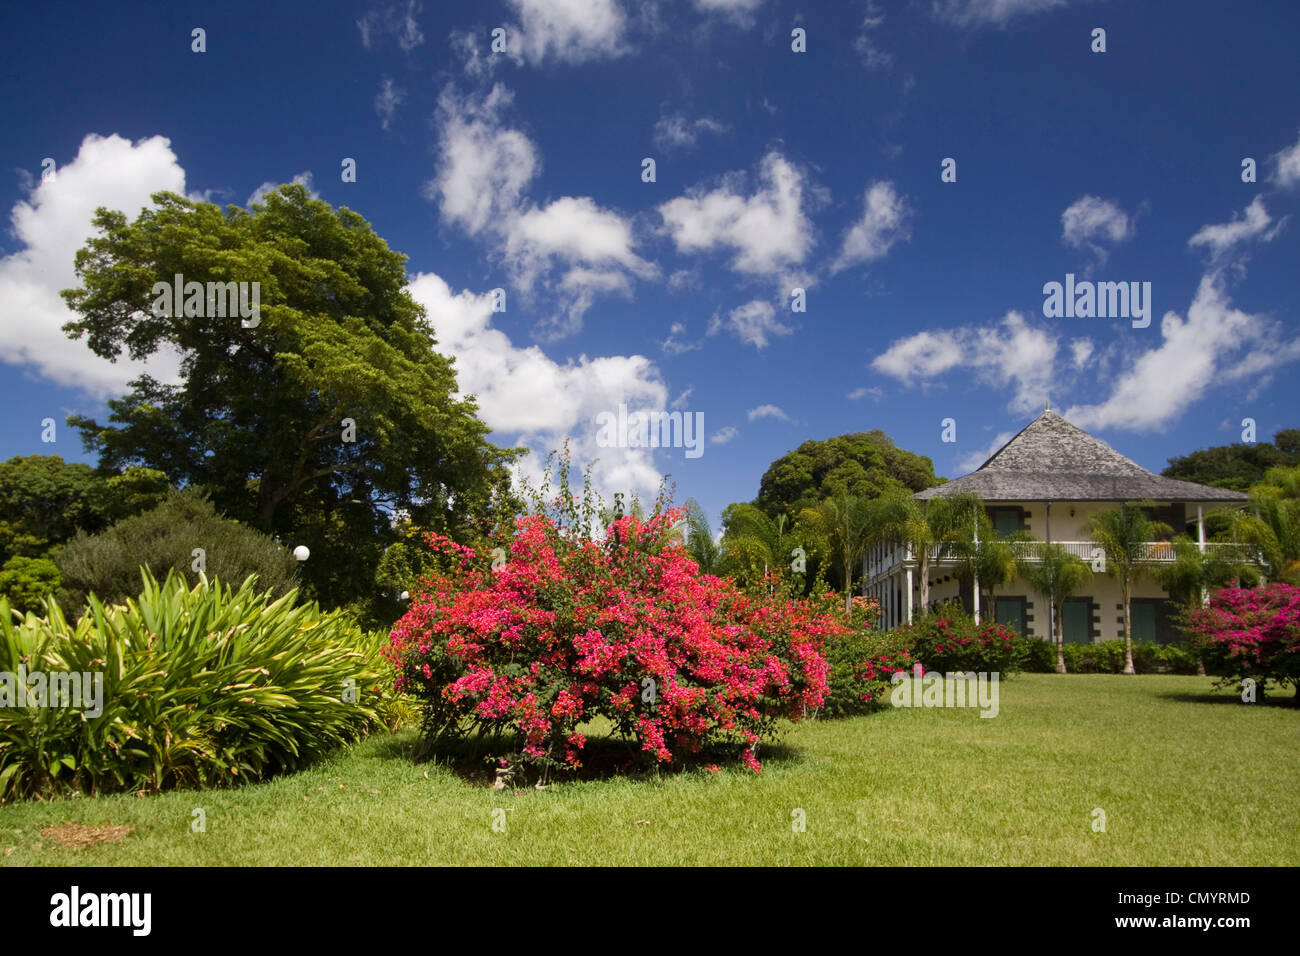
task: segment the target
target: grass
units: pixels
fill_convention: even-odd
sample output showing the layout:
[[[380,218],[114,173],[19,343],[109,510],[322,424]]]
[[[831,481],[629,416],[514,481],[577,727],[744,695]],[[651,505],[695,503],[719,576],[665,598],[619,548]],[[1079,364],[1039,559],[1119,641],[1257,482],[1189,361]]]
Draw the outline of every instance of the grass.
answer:
[[[719,772],[564,782],[547,790],[489,791],[439,765],[411,763],[414,732],[370,739],[295,775],[234,790],[28,802],[0,807],[0,865],[561,865],[565,864],[902,865],[1297,865],[1300,857],[1300,709],[1278,702],[1249,705],[1197,677],[1027,674],[1002,683],[999,717],[984,720],[975,709],[899,709],[846,721],[817,721],[793,727],[779,747],[763,748],[764,773],[756,776],[738,765]],[[53,828],[71,823],[82,838],[64,845]],[[1092,831],[1094,808],[1106,812],[1106,832]],[[112,838],[85,836],[85,828],[115,827]],[[198,807],[206,816],[206,833],[191,829]],[[804,811],[806,831],[792,830],[795,809]],[[493,831],[494,810],[501,810],[506,832]]]

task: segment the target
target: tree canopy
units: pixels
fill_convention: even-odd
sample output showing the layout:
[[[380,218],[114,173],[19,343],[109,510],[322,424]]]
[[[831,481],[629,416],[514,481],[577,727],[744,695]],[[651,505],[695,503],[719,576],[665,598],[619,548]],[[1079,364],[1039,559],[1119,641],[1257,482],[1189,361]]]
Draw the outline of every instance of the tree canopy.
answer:
[[[784,513],[796,517],[808,508],[816,508],[826,499],[842,492],[857,498],[874,499],[890,492],[903,491],[916,492],[943,482],[935,476],[930,458],[898,448],[884,432],[877,429],[867,433],[851,433],[823,440],[808,440],[771,464],[762,477],[755,505],[772,517]]]
[[[1275,433],[1273,442],[1245,443],[1211,447],[1169,459],[1169,466],[1161,473],[1167,477],[1244,492],[1263,480],[1265,474],[1270,468],[1300,465],[1300,429],[1286,429]]]
[[[93,221],[98,232],[76,256],[79,287],[62,293],[79,317],[64,329],[106,359],[125,353],[138,360],[167,349],[180,355],[180,382],[169,385],[145,374],[132,382],[129,394],[111,402],[108,425],[79,416],[69,419],[107,469],[139,464],[160,470],[175,484],[200,484],[221,512],[313,550],[303,572],[312,595],[331,607],[367,596],[385,545],[396,539],[392,514],[462,540],[487,531],[495,501],[508,487],[507,465],[521,452],[492,446],[473,397],[459,395],[452,361],[434,350],[436,323],[406,291],[405,256],[390,249],[358,213],[310,198],[301,185],[285,185],[249,209],[198,202],[164,191],[130,224],[123,213],[99,208]],[[153,287],[180,275],[187,284],[257,283],[260,308],[254,321],[214,306],[212,294],[163,305]]]
[[[139,467],[131,468],[121,475],[106,474],[85,464],[65,462],[60,456],[31,455],[14,457],[0,464],[0,565],[15,556],[40,559],[81,530],[93,533],[122,518],[156,505],[167,492],[166,478],[159,472]]]

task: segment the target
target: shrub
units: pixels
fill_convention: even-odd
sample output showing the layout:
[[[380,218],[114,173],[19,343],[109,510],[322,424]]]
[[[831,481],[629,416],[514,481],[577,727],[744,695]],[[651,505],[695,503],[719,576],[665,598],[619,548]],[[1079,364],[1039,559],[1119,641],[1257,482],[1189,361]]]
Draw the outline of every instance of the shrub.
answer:
[[[234,582],[256,574],[258,586],[280,596],[296,587],[297,564],[290,551],[265,534],[219,515],[203,494],[193,488],[171,492],[158,508],[122,520],[97,535],[76,534],[55,558],[64,582],[57,596],[66,616],[78,615],[92,593],[108,604],[121,603],[138,592],[142,566],[160,580],[174,570],[184,575],[191,585],[198,583],[201,572],[194,569],[196,547],[204,550],[203,572],[209,577]]]
[[[1006,677],[1022,669],[1025,653],[1024,645],[1016,640],[1017,633],[1000,624],[986,621],[978,626],[959,604],[946,604],[910,624],[904,624],[894,630],[908,642],[913,657],[929,671],[950,672],[960,671],[997,672]]]
[[[6,598],[14,609],[24,612],[37,610],[44,604],[45,598],[58,589],[61,579],[57,566],[47,558],[33,558],[16,555],[8,560],[0,571],[0,595]]]
[[[44,617],[17,618],[0,598],[0,673],[92,674],[103,680],[98,693],[71,706],[0,706],[0,797],[43,796],[76,790],[89,794],[225,785],[299,767],[319,755],[361,736],[377,724],[383,661],[348,622],[313,605],[294,606],[295,591],[273,601],[268,592],[256,593],[249,578],[237,591],[206,580],[192,588],[175,572],[161,585],[146,574],[142,595],[122,606],[108,607],[92,596],[88,612],[71,624],[51,598]],[[16,692],[11,678],[5,691]]]
[[[651,517],[621,516],[608,523],[603,542],[589,540],[585,528],[542,513],[518,519],[514,534],[498,539],[501,560],[494,571],[491,558],[431,533],[430,545],[458,559],[449,571],[432,572],[393,631],[391,652],[400,688],[411,688],[424,702],[424,728],[429,748],[454,739],[517,736],[525,760],[544,766],[580,766],[586,740],[578,725],[603,715],[656,766],[710,751],[738,751],[750,769],[760,769],[755,749],[782,718],[796,719],[823,704],[827,693],[827,666],[821,642],[843,631],[843,625],[808,602],[742,593],[731,582],[704,574],[671,534],[681,509],[657,510]]]
[[[855,597],[852,619],[842,633],[826,635],[824,649],[829,671],[828,683],[829,691],[823,706],[825,714],[832,717],[841,717],[867,713],[880,707],[888,698],[891,676],[897,671],[909,671],[914,662],[907,639],[896,632],[882,632],[875,626],[878,619],[878,603],[872,599]],[[831,594],[825,597],[823,607],[834,615],[843,613],[838,596]]]
[[[1103,642],[1089,643],[1066,643],[1063,648],[1067,671],[1071,673],[1122,673],[1125,665],[1125,643],[1121,640]],[[1137,643],[1133,643],[1134,650],[1135,670],[1138,656]]]
[[[1023,661],[1023,670],[1035,673],[1054,673],[1056,668],[1055,645],[1049,641],[1030,635],[1016,634],[1012,643],[1017,657]]]
[[[1142,674],[1169,673],[1192,675],[1198,672],[1198,659],[1196,650],[1178,645],[1161,645],[1148,642],[1133,642],[1132,649],[1135,672]],[[1072,673],[1097,673],[1118,674],[1123,672],[1125,660],[1125,644],[1121,639],[1103,642],[1078,644],[1069,642],[1063,646],[1068,671]]]
[[[1253,589],[1229,588],[1214,592],[1206,608],[1192,608],[1183,612],[1183,627],[1191,636],[1193,648],[1203,656],[1208,671],[1222,676],[1221,684],[1237,683],[1247,677],[1257,680],[1263,692],[1269,681],[1296,686],[1296,702],[1300,704],[1300,587],[1280,582]]]

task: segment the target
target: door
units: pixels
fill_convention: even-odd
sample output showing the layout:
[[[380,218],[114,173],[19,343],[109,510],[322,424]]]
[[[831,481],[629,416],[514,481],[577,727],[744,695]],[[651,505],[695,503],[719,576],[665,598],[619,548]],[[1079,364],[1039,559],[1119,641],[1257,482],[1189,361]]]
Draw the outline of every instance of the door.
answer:
[[[1157,619],[1156,606],[1156,601],[1152,599],[1140,599],[1136,598],[1131,600],[1131,614],[1132,640],[1151,643],[1156,642],[1157,632],[1156,623]]]
[[[1004,625],[1014,630],[1022,636],[1028,634],[1027,609],[1027,598],[1014,596],[997,596],[995,600],[995,617],[996,623]]]
[[[1066,600],[1063,604],[1062,610],[1064,637],[1065,643],[1092,643],[1091,613],[1092,603],[1090,597],[1074,597]]]

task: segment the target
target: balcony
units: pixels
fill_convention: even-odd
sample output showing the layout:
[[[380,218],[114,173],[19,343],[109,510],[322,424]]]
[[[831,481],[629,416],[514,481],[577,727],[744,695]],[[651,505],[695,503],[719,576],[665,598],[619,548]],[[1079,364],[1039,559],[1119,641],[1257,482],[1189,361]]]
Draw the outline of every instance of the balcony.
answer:
[[[906,549],[899,547],[886,553],[883,560],[868,565],[868,578],[874,578],[891,570],[901,564],[913,563],[912,553]],[[1170,541],[1153,541],[1147,543],[1146,561],[1155,564],[1172,562],[1177,555]],[[1089,562],[1095,559],[1094,551],[1104,554],[1099,545],[1092,541],[1055,541],[1051,543],[1063,546],[1067,552]],[[1208,555],[1217,551],[1226,557],[1235,550],[1249,561],[1253,551],[1256,562],[1260,557],[1257,550],[1248,546],[1228,543],[1207,542],[1205,546]],[[950,566],[957,562],[958,552],[954,546],[948,545],[932,553],[930,565],[934,568]],[[1035,560],[1035,553],[1044,546],[1042,542],[1012,542],[1013,551],[1018,559],[1031,562]]]

